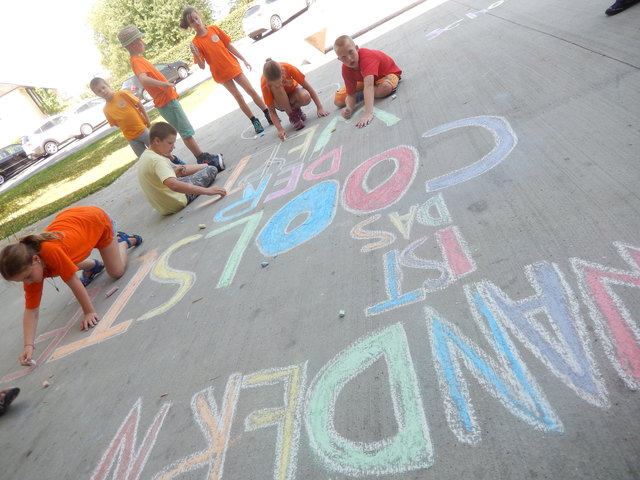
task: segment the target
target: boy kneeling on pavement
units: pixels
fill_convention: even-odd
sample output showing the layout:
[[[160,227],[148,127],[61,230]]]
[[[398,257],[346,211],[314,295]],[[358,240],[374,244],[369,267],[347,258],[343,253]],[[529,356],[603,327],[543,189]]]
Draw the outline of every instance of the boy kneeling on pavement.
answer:
[[[153,124],[149,133],[151,147],[143,152],[137,164],[137,175],[142,190],[149,203],[161,214],[166,215],[174,213],[182,209],[200,195],[219,195],[223,198],[227,193],[223,188],[212,186],[217,174],[226,168],[221,154],[212,165],[201,164],[197,165],[172,165],[171,160],[177,137],[177,130],[171,125],[165,122],[158,122]]]

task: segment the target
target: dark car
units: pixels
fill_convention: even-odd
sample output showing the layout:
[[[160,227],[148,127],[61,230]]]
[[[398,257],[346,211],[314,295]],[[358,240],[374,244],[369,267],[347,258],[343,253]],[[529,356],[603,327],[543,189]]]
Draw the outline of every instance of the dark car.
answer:
[[[185,62],[177,61],[178,62],[166,63],[157,63],[153,65],[165,76],[169,82],[176,83],[190,75],[189,67]],[[127,90],[139,98],[146,102],[153,100],[145,89],[144,89],[135,75],[132,75],[124,81],[121,87],[122,90]]]
[[[0,149],[0,184],[4,184],[5,180],[15,175],[23,170],[33,163],[35,160],[30,159],[20,144],[12,144]]]

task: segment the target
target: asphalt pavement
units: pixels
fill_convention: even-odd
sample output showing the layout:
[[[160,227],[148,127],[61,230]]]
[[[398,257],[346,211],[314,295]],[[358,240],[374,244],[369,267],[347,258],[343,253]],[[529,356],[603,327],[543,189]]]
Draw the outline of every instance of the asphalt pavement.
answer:
[[[375,121],[363,130],[342,119],[330,100],[341,82],[339,62],[304,40],[316,30],[300,26],[315,7],[259,42],[243,41],[237,46],[251,63],[254,86],[265,56],[301,65],[331,116],[316,119],[314,105],[306,106],[307,126],[280,143],[272,126],[258,137],[224,88],[218,88],[192,116],[200,145],[210,152],[224,152],[228,167],[216,181],[232,193],[222,201],[200,198],[181,212],[164,218],[145,203],[132,168],[111,186],[78,203],[99,206],[114,214],[119,229],[144,236],[145,244],[131,251],[128,273],[116,282],[103,275],[88,288],[102,321],[89,333],[78,330],[79,304],[59,279],[46,284],[34,367],[20,368],[22,294],[20,284],[0,283],[4,325],[0,351],[1,387],[19,386],[23,392],[0,419],[2,478],[13,479],[437,479],[637,479],[640,475],[640,292],[640,199],[638,195],[640,148],[640,5],[608,18],[602,2],[449,1],[424,3],[356,38],[359,46],[387,51],[404,71],[397,96],[376,101]],[[348,18],[349,1],[333,17]],[[193,163],[182,143],[176,154]]]

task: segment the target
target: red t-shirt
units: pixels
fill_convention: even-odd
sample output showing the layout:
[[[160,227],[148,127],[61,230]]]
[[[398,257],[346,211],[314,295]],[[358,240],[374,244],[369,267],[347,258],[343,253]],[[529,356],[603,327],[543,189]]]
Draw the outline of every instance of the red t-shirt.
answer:
[[[231,39],[229,35],[217,26],[212,25],[207,28],[207,34],[201,37],[196,35],[191,42],[197,47],[200,56],[209,66],[213,79],[219,84],[224,83],[234,78],[242,73],[242,69],[237,59],[228,49]]]
[[[45,264],[44,277],[61,277],[64,282],[68,282],[78,269],[76,264],[89,257],[93,248],[103,249],[110,244],[114,234],[110,217],[98,207],[73,207],[59,213],[45,231],[52,232],[61,232],[63,237],[56,240],[42,242],[39,255]],[[40,304],[42,294],[44,278],[42,282],[28,284],[24,283],[25,299],[25,308],[30,309],[37,308]]]
[[[355,94],[356,90],[356,84],[358,81],[362,82],[366,76],[373,75],[375,81],[389,74],[395,74],[400,78],[402,71],[395,63],[391,57],[380,51],[363,48],[358,48],[359,60],[359,69],[352,69],[343,64],[342,67],[342,74],[345,84],[347,94]]]
[[[305,75],[296,67],[287,63],[280,62],[283,72],[282,77],[282,81],[284,89],[287,93],[291,93],[295,89],[298,84],[304,83],[305,79]],[[273,107],[274,103],[273,95],[263,75],[261,81],[261,88],[265,104]]]
[[[140,56],[130,57],[130,64],[135,75],[139,77],[143,73],[147,74],[150,78],[166,82],[168,80],[147,60]],[[179,96],[175,89],[176,88],[160,87],[156,87],[143,85],[143,87],[151,96],[153,98],[155,107],[159,108],[164,106],[173,100],[178,98]]]

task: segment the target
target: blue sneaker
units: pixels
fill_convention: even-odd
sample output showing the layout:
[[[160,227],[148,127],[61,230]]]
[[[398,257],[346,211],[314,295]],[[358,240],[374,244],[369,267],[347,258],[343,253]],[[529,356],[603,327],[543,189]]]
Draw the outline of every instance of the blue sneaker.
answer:
[[[186,163],[178,158],[177,156],[173,155],[171,159],[170,160],[173,164],[178,165],[185,165]]]
[[[264,132],[264,129],[260,121],[255,117],[254,116],[251,120],[253,126],[256,134],[259,134]]]

